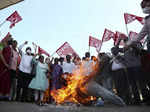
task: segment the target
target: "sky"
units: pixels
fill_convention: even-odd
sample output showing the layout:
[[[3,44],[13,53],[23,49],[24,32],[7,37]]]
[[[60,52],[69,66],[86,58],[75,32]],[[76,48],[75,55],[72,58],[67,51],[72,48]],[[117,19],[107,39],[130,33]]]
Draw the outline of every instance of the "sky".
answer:
[[[58,55],[53,53],[65,42],[67,41],[72,47],[79,55],[81,57],[85,56],[84,55],[89,49],[88,43],[89,39],[89,35],[97,38],[101,40],[104,32],[105,28],[112,30],[113,32],[118,31],[122,32],[126,34],[126,29],[123,15],[125,12],[137,15],[143,17],[147,16],[143,14],[140,5],[141,0],[83,0],[26,0],[22,2],[4,9],[0,11],[0,24],[10,15],[16,10],[17,10],[20,15],[23,19],[22,21],[16,24],[16,26],[11,29],[9,29],[10,22],[6,22],[0,29],[0,40],[9,32],[12,34],[13,38],[18,41],[19,45],[27,41],[29,42],[29,46],[32,46],[31,42],[34,42],[42,48],[52,55],[56,56]],[[134,31],[138,33],[142,27],[142,25],[136,21],[128,25],[128,29]],[[111,47],[113,47],[113,41],[111,40],[104,43],[102,47],[101,52],[110,52]],[[90,50],[91,55],[97,55],[96,49],[91,47]]]

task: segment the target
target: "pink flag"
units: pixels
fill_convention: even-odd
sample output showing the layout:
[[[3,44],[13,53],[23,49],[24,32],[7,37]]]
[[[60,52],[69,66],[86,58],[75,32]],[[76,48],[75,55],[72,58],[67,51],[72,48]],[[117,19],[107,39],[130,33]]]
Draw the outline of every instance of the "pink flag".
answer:
[[[40,54],[44,54],[48,56],[49,57],[50,56],[49,53],[48,53],[44,50],[42,48],[38,47],[38,53]]]
[[[90,36],[89,37],[89,46],[95,47],[97,52],[99,52],[101,48],[102,44],[102,41],[94,37]]]
[[[136,20],[137,20],[142,24],[144,24],[144,18],[142,17],[137,16],[132,14],[126,13],[124,13],[124,15],[125,23],[128,24]]]
[[[138,33],[131,31],[130,30],[129,36],[132,41],[135,37],[136,39],[138,35]],[[144,39],[143,40],[142,38],[141,43],[144,43]]]
[[[117,44],[120,38],[123,39],[128,38],[125,34],[117,31],[116,32],[114,40],[114,45],[118,45]],[[122,39],[119,45],[124,46],[124,43]]]
[[[56,52],[59,56],[64,57],[67,55],[75,56],[79,56],[78,55],[69,44],[70,43],[66,42],[58,49],[57,50]]]
[[[6,40],[11,37],[11,35],[9,31],[7,34],[1,41],[2,42]]]
[[[11,22],[10,28],[13,28],[11,27],[15,26],[15,24],[22,20],[21,16],[19,15],[17,11],[16,11],[7,18],[6,19],[6,20]]]
[[[115,36],[115,33],[107,29],[105,29],[104,32],[102,39],[102,42],[104,42],[108,41]]]

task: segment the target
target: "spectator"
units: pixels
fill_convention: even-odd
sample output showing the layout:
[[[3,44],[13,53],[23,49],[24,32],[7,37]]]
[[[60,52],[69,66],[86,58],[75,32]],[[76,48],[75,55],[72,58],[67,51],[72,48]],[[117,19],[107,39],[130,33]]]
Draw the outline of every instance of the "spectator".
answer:
[[[29,85],[29,88],[31,88],[35,90],[35,100],[38,105],[43,105],[43,104],[42,100],[43,102],[44,93],[49,86],[48,87],[49,83],[48,85],[47,71],[49,70],[48,65],[44,63],[44,56],[40,55],[38,60],[37,61],[34,57],[33,60],[33,62],[36,63],[37,67],[36,65],[36,74],[35,79],[34,77]],[[38,100],[38,99],[40,95],[40,100]]]
[[[21,56],[21,61],[19,67],[18,83],[17,88],[17,95],[16,100],[19,101],[21,96],[21,101],[23,102],[28,100],[27,95],[28,97],[28,88],[29,84],[33,77],[31,75],[32,65],[31,67],[31,62],[33,58],[33,56],[31,54],[31,48],[29,47],[26,48],[26,53],[23,52],[22,49],[25,45],[27,45],[28,42],[26,41],[24,44],[19,46],[19,51],[22,57]],[[23,89],[22,94],[21,92],[21,88]]]
[[[18,62],[19,54],[17,51],[16,46],[17,48],[17,42],[15,39],[12,43],[12,53],[10,67],[10,71],[11,85],[11,100],[15,100],[17,85],[17,75],[16,71],[18,66]]]
[[[0,97],[1,99],[5,99],[9,100],[10,98],[10,67],[9,65],[11,61],[12,52],[11,43],[12,45],[12,40],[11,35],[8,35],[8,38],[4,41],[2,43],[0,49]]]

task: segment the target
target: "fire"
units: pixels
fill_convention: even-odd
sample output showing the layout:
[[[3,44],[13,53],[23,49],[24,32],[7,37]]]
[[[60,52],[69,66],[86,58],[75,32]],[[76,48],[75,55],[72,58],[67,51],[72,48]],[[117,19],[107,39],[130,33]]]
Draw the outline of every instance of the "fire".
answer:
[[[87,81],[88,81],[90,77],[89,76],[83,75],[84,71],[85,71],[82,66],[81,67],[73,72],[73,75],[68,75],[66,79],[67,81],[67,86],[57,90],[53,90],[51,93],[51,95],[54,99],[57,104],[61,104],[66,102],[70,102],[80,104],[85,104],[96,99],[96,98],[92,96],[88,96],[87,93],[85,86]]]

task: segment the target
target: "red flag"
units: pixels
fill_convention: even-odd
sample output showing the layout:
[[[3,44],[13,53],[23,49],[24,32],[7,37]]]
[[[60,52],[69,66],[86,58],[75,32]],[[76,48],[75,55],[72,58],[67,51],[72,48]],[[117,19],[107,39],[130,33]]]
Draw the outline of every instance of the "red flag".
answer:
[[[13,28],[11,27],[15,26],[15,24],[22,20],[21,16],[19,15],[17,11],[16,11],[7,18],[6,19],[6,20],[11,22],[10,28]]]
[[[7,34],[1,41],[2,42],[6,40],[11,37],[11,35],[9,31]]]
[[[138,33],[131,31],[130,30],[129,36],[132,41],[135,37],[136,39],[138,35]],[[143,40],[142,38],[141,43],[144,43],[144,39]]]
[[[120,38],[123,39],[128,38],[125,34],[117,31],[116,32],[114,40],[114,45],[118,45],[117,44]],[[124,45],[124,43],[122,39],[120,43],[119,45],[125,46]]]
[[[40,54],[44,54],[48,56],[49,57],[50,56],[49,53],[48,53],[44,50],[42,48],[38,47],[38,53]]]
[[[143,25],[145,23],[145,19],[142,17],[140,17],[136,16],[136,19]]]
[[[102,39],[102,42],[104,42],[108,41],[115,36],[115,33],[107,29],[105,29],[104,32]]]
[[[142,24],[144,24],[144,18],[142,17],[137,16],[132,14],[126,13],[124,13],[125,24],[128,24],[136,20],[137,20]]]
[[[69,44],[70,43],[66,42],[59,48],[58,48],[56,52],[59,56],[64,57],[67,55],[78,56],[77,54]]]
[[[90,36],[89,37],[89,46],[95,47],[97,52],[99,52],[101,48],[102,44],[102,41],[94,37]]]

